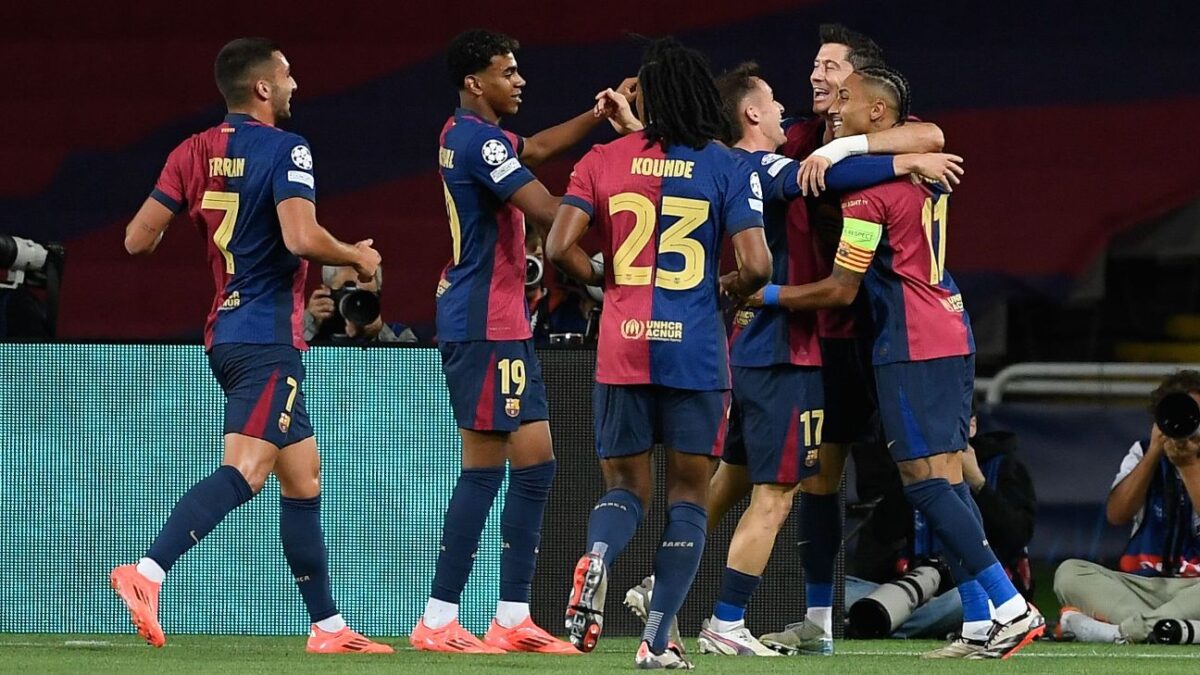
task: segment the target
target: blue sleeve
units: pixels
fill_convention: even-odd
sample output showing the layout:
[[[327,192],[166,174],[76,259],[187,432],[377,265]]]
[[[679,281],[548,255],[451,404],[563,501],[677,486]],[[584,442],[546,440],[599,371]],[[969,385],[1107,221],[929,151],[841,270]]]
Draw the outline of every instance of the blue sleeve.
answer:
[[[464,156],[469,173],[473,180],[484,186],[502,201],[507,201],[517,190],[536,179],[534,175],[519,161],[519,153],[502,130],[496,127],[484,127],[477,132],[465,149]]]
[[[840,193],[862,189],[895,179],[894,157],[890,155],[860,155],[847,158],[831,167],[825,174],[826,190]]]
[[[273,166],[271,179],[275,204],[293,197],[300,197],[315,203],[315,183],[313,171],[314,164],[312,153],[305,139],[290,133],[279,145]]]
[[[796,178],[800,171],[800,163],[787,157],[780,155],[771,154],[762,156],[761,165],[754,168],[766,184],[767,198],[775,201],[790,202],[800,196],[800,183]]]
[[[731,235],[753,227],[763,227],[763,189],[758,173],[752,170],[747,163],[732,155],[727,177],[727,187],[723,208],[723,214],[726,232]]]

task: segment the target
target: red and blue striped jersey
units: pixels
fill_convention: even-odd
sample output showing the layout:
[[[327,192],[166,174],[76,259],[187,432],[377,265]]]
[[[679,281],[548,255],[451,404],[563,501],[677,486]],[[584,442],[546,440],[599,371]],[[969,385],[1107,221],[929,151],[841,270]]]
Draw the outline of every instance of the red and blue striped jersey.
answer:
[[[734,147],[733,152],[739,155],[758,176],[763,187],[764,199],[763,217],[766,239],[772,255],[773,267],[772,283],[779,285],[799,285],[817,280],[818,263],[807,219],[788,219],[789,203],[801,195],[797,178],[799,163],[782,155],[764,151],[751,152]],[[822,363],[817,336],[815,312],[791,312],[781,306],[741,310],[735,315],[731,344],[731,364],[740,367],[763,367],[782,364],[819,367]]]
[[[224,343],[287,344],[302,350],[308,348],[302,337],[303,289],[308,263],[292,254],[285,245],[275,205],[294,196],[316,202],[312,152],[304,138],[260,122],[245,114],[228,114],[222,124],[188,138],[171,152],[150,196],[177,214],[185,209],[208,243],[207,255],[217,292],[205,326],[205,349]]]
[[[438,341],[523,340],[532,337],[525,291],[525,215],[508,201],[514,193],[536,178],[519,160],[523,139],[461,107],[445,124],[440,136],[439,163],[452,238],[453,258],[443,271],[437,292],[436,324]]]
[[[842,201],[843,231],[834,263],[865,275],[864,280],[875,326],[875,337],[872,358],[876,365],[909,361],[920,361],[975,353],[975,346],[969,318],[964,308],[961,294],[945,266],[948,195],[914,183],[906,177],[846,195]]]
[[[730,388],[727,338],[718,301],[721,245],[724,236],[762,225],[763,193],[759,177],[725,146],[712,142],[698,151],[688,147],[649,145],[641,132],[591,149],[576,166],[562,202],[584,210],[599,229],[606,266],[603,310],[601,315],[596,374],[597,382],[618,385],[651,384],[691,390],[721,390]]]
[[[790,231],[808,231],[811,245],[816,249],[814,275],[811,279],[800,279],[801,283],[814,282],[828,275],[832,268],[835,245],[839,237],[841,217],[838,211],[836,197],[831,199],[829,193],[825,193],[817,199],[797,199],[789,207],[787,217]],[[824,144],[825,123],[822,117],[784,119],[786,141],[778,151],[782,155],[802,161]],[[855,338],[859,333],[856,327],[857,306],[843,308],[832,308],[817,310],[817,333],[820,338]]]

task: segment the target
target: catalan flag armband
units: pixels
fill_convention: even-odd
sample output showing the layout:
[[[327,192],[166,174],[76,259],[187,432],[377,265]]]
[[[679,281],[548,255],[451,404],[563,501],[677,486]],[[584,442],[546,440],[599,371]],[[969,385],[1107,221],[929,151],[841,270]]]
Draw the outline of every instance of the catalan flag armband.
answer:
[[[882,235],[882,228],[881,224],[855,218],[845,217],[841,239],[839,243],[836,255],[836,263],[852,271],[865,274],[871,262]]]

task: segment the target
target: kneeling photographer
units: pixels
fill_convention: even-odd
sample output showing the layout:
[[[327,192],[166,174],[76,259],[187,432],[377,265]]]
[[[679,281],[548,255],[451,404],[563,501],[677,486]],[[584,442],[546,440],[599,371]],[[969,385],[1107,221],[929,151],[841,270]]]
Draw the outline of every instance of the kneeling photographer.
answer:
[[[862,528],[854,556],[850,556],[846,592],[850,635],[861,638],[889,637],[943,639],[949,634],[990,629],[990,619],[964,616],[962,601],[936,537],[905,500],[897,471],[885,447],[855,447],[854,459],[859,471],[859,498],[880,500]],[[963,456],[963,476],[981,513],[987,539],[1018,590],[1029,600],[1034,592],[1026,544],[1032,539],[1036,502],[1032,479],[1023,463],[1016,457],[1016,436],[1009,432],[976,433],[976,417],[971,415],[968,447]],[[966,658],[972,650],[966,641],[959,640],[925,655],[929,658]]]
[[[312,293],[305,311],[304,339],[311,344],[415,343],[417,338],[410,328],[398,323],[385,323],[382,318],[380,298],[382,283],[382,267],[378,268],[372,282],[358,283],[356,271],[351,267],[322,266],[322,285]]]

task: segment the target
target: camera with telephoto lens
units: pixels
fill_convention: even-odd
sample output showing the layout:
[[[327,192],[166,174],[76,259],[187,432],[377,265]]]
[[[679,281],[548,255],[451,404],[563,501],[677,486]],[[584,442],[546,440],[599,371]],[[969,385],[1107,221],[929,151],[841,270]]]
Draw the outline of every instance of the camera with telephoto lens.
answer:
[[[1159,429],[1168,437],[1174,439],[1186,439],[1200,432],[1200,406],[1190,394],[1182,392],[1176,392],[1165,395],[1155,407],[1154,412],[1155,421]]]
[[[930,558],[918,561],[904,576],[881,585],[868,595],[855,602],[848,610],[849,629],[854,637],[864,639],[885,638],[901,626],[913,612],[938,594],[947,590],[952,582],[948,571],[940,560]]]
[[[525,277],[525,286],[528,288],[540,285],[544,275],[544,265],[542,260],[532,255],[526,254]]]
[[[1163,619],[1156,622],[1154,626],[1148,641],[1153,644],[1193,644],[1200,643],[1200,621],[1177,619]]]
[[[359,288],[352,282],[348,282],[341,287],[331,292],[331,297],[334,303],[336,315],[342,318],[346,322],[361,326],[366,326],[371,324],[379,318],[381,309],[378,293]]]
[[[22,284],[38,288],[47,288],[57,285],[62,273],[65,254],[65,249],[59,244],[52,243],[44,245],[23,238],[0,234],[0,269],[7,270],[7,275],[0,283],[0,288],[13,288]]]

